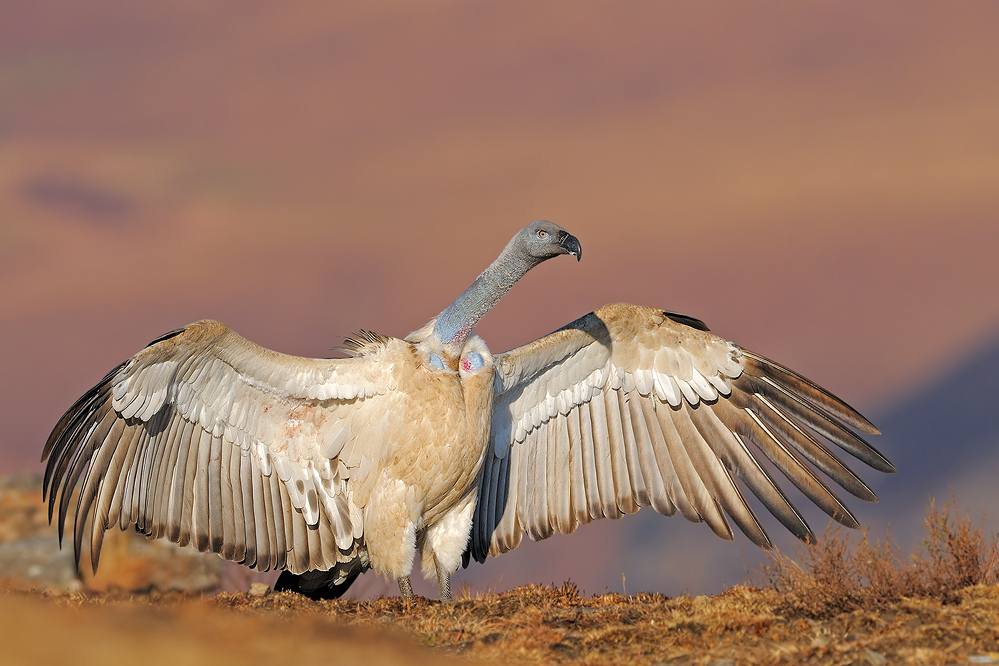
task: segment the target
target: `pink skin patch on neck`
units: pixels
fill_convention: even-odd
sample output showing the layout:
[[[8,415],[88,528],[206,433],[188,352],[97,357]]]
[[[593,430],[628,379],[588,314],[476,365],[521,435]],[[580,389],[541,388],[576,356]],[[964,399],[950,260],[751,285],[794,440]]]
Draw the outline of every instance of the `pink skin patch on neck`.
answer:
[[[461,359],[461,367],[463,371],[467,372],[471,372],[472,368],[472,364],[468,357],[466,357]]]

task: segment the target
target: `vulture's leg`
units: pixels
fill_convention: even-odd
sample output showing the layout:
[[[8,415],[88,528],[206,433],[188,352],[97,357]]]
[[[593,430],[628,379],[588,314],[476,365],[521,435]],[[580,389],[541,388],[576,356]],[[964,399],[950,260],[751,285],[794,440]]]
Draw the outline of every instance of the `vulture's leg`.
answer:
[[[414,598],[413,588],[410,580],[408,576],[405,576],[398,579],[401,594],[403,598],[408,600]]]
[[[452,597],[450,583],[450,576],[452,575],[437,562],[436,568],[439,587],[439,598],[441,602],[452,602]]]
[[[422,569],[425,577],[429,578],[432,572],[436,572],[439,588],[439,599],[447,603],[453,600],[451,591],[450,578],[462,564],[462,557],[468,543],[472,524],[472,516],[475,506],[476,494],[472,492],[460,501],[439,520],[427,529],[422,546]]]

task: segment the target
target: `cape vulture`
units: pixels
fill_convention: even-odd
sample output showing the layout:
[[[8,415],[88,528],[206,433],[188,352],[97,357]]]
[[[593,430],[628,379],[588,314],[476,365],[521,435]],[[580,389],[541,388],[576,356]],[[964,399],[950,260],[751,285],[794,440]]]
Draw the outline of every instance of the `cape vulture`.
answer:
[[[721,538],[733,539],[727,516],[755,543],[767,549],[771,542],[742,494],[747,488],[789,531],[806,542],[815,541],[811,529],[774,480],[778,472],[832,518],[853,528],[857,521],[817,471],[863,501],[876,501],[875,495],[822,440],[826,440],[879,471],[894,472],[891,463],[855,433],[878,433],[872,424],[845,403],[795,372],[713,334],[701,321],[655,308],[621,304],[607,305],[528,345],[495,356],[471,330],[520,278],[539,263],[559,255],[582,256],[578,240],[556,224],[539,220],[518,232],[495,261],[454,302],[422,328],[402,339],[362,331],[345,340],[347,358],[311,359],[281,354],[251,343],[217,321],[201,321],[166,334],[110,372],[63,415],[46,442],[44,487],[51,519],[57,512],[60,540],[75,496],[74,551],[78,565],[86,538],[95,572],[104,533],[112,524],[214,553],[258,570],[284,569],[277,586],[319,597],[337,597],[367,568],[398,580],[403,595],[413,595],[409,578],[417,551],[421,553],[424,576],[437,576],[441,600],[451,599],[449,579],[462,563],[515,549],[525,532],[535,541],[601,518],[630,514],[643,507],[705,523]]]

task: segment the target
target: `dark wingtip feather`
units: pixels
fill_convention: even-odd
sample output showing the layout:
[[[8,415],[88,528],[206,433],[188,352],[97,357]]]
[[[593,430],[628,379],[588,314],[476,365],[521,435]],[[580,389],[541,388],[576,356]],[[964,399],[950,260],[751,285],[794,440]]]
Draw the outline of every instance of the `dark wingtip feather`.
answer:
[[[755,374],[769,378],[807,400],[817,408],[855,429],[866,434],[880,434],[879,430],[872,423],[844,401],[808,379],[784,366],[758,354],[743,349],[743,356],[748,362],[748,368]]]
[[[102,407],[110,395],[110,382],[129,361],[122,362],[104,376],[102,380],[81,396],[61,417],[47,439],[43,449],[40,462],[47,462],[43,483],[43,499],[50,491],[54,494],[57,489],[49,485],[58,485],[58,480],[54,478],[61,476],[57,472],[65,455],[70,454],[72,449],[80,444],[76,440],[75,435],[84,422],[89,422],[89,417]]]
[[[772,389],[767,392],[770,397],[779,399],[800,418],[842,448],[875,469],[887,473],[893,473],[897,470],[883,454],[845,426],[849,426],[862,432],[875,434],[879,432],[869,421],[840,399],[796,373],[755,353],[743,350],[744,361],[747,374],[771,385]],[[801,409],[793,409],[791,402],[799,404]]]
[[[877,501],[876,495],[857,475],[824,445],[813,437],[804,428],[804,424],[817,417],[814,412],[806,411],[806,407],[790,399],[792,409],[788,412],[766,396],[776,390],[767,379],[750,378],[746,388],[753,390],[755,395],[738,396],[742,402],[741,406],[751,409],[756,416],[761,419],[772,436],[778,436],[790,445],[826,475],[853,495],[865,501]],[[825,428],[832,431],[828,435],[838,435],[838,431],[832,428]],[[870,448],[865,442],[861,448],[861,453]],[[796,413],[801,417],[801,423],[792,416]],[[878,457],[866,455],[876,462]],[[839,440],[829,437],[830,441],[836,442]]]
[[[43,499],[47,504],[47,517],[50,524],[57,518],[58,544],[62,548],[69,507],[82,472],[89,467],[94,448],[86,434],[90,424],[101,422],[110,410],[110,385],[113,378],[129,361],[125,361],[114,368],[98,383],[77,400],[61,417],[47,439],[41,458],[46,464],[43,480]],[[80,558],[80,536],[74,533],[75,559],[78,567]],[[75,522],[81,522],[78,513]]]
[[[824,410],[815,407],[812,403],[785,387],[767,377],[752,377],[748,380],[754,385],[754,390],[763,394],[783,411],[820,433],[830,441],[871,467],[890,474],[894,469],[893,465],[875,448],[848,428],[842,425]]]
[[[852,529],[859,529],[861,526],[859,522],[851,512],[847,511],[846,513],[833,516],[836,521],[845,526]]]

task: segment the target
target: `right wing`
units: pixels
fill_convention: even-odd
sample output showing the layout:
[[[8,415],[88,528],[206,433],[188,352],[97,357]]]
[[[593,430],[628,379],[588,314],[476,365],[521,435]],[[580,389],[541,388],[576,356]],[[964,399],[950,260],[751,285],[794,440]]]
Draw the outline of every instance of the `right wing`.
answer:
[[[812,465],[858,498],[874,502],[875,494],[816,437],[822,436],[876,469],[893,473],[893,465],[849,429],[876,434],[876,428],[842,401],[790,370],[715,336],[698,320],[652,308],[617,304],[606,306],[533,343],[495,357],[497,385],[490,445],[485,457],[469,552],[477,560],[516,548],[525,532],[535,541],[604,517],[616,518],[648,505],[666,516],[679,512],[691,521],[706,522],[721,538],[733,538],[726,514],[757,544],[767,549],[771,542],[741,492],[737,478],[794,534],[807,542],[814,539],[811,530],[770,474],[779,471],[832,518],[856,528],[856,519],[817,474]]]
[[[309,359],[276,353],[247,341],[217,321],[202,321],[161,337],[115,369],[68,410],[49,436],[41,459],[47,460],[44,482],[50,521],[57,506],[60,541],[74,491],[79,490],[75,512],[74,547],[79,562],[89,516],[91,562],[96,571],[104,530],[117,522],[123,530],[131,525],[144,534],[216,552],[228,559],[262,570],[278,568],[296,572],[331,568],[354,559],[362,536],[363,495],[379,468],[387,413],[398,413],[405,396],[396,390],[398,367],[412,357],[401,340],[368,336],[364,357],[337,359]]]

